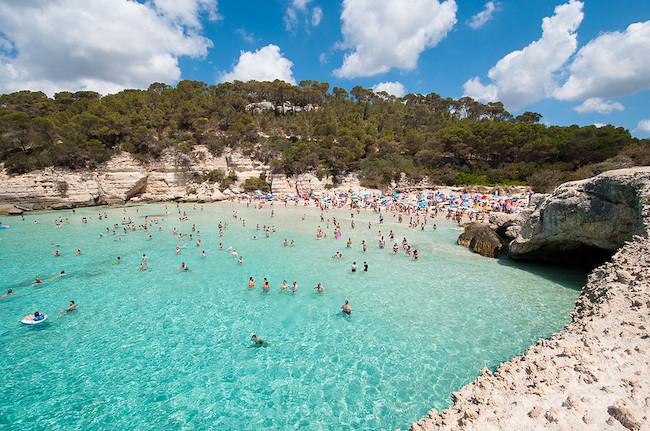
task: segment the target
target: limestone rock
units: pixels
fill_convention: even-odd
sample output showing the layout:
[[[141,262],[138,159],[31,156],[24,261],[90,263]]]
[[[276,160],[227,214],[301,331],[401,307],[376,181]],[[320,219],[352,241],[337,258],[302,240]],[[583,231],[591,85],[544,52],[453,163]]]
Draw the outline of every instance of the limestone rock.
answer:
[[[470,223],[465,226],[465,230],[459,237],[457,241],[458,244],[469,248],[474,252],[482,255],[482,256],[495,258],[499,255],[503,247],[503,243],[501,239],[488,225],[480,223]]]
[[[593,178],[566,183],[558,187],[552,194],[542,198],[521,228],[517,236],[509,245],[509,254],[514,259],[534,259],[564,261],[569,258],[584,257],[586,251],[613,252],[634,236],[647,234],[649,230],[649,223],[643,216],[644,208],[650,197],[650,167],[636,167],[605,172]]]

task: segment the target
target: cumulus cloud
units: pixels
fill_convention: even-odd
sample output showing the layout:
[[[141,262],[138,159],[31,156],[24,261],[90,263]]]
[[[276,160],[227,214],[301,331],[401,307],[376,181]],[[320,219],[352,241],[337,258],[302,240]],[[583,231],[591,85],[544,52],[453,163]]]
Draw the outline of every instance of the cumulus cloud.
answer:
[[[570,75],[565,84],[554,92],[555,97],[562,100],[572,100],[593,97],[611,98],[636,93],[650,88],[650,21],[632,24],[623,32],[611,32],[600,35],[579,50],[575,60],[570,67]]]
[[[406,93],[406,89],[402,83],[396,81],[394,82],[383,82],[379,83],[372,88],[375,93],[385,92],[389,94],[394,96],[401,97]]]
[[[255,51],[241,51],[239,59],[230,72],[221,75],[221,81],[247,81],[251,80],[264,81],[271,81],[278,79],[295,85],[292,69],[293,63],[282,55],[280,48],[276,45],[270,44]]]
[[[621,103],[602,99],[603,98],[587,98],[581,105],[574,107],[574,110],[579,113],[589,113],[594,112],[602,114],[608,114],[614,111],[623,111],[624,107]]]
[[[517,109],[538,101],[552,94],[557,87],[556,74],[566,63],[577,49],[577,36],[576,32],[583,19],[583,2],[572,0],[555,8],[553,16],[544,18],[542,24],[542,34],[541,38],[533,42],[523,49],[511,52],[501,59],[488,73],[491,83],[484,85],[477,76],[464,84],[465,94],[479,100],[486,100],[486,95],[502,101],[509,109]]]
[[[344,0],[341,17],[343,38],[342,48],[352,51],[345,55],[342,66],[334,72],[335,76],[349,78],[371,76],[388,71],[392,68],[411,70],[416,67],[420,55],[423,51],[436,45],[443,39],[455,24],[457,7],[455,0],[446,0],[442,2],[438,0]]]
[[[200,34],[201,29],[199,15],[206,13],[209,19],[217,19],[216,1],[198,0],[185,0],[173,3],[159,0],[152,3],[112,0],[56,0],[33,0],[31,1],[0,2],[0,26],[6,42],[0,50],[0,91],[7,92],[24,89],[41,90],[49,94],[62,90],[94,90],[102,93],[115,92],[125,88],[145,88],[153,81],[174,82],[180,79],[181,72],[177,62],[180,56],[203,57],[212,45],[211,41]]]
[[[650,135],[650,119],[643,119],[645,120],[640,120],[637,125],[636,130],[645,133],[649,133]]]
[[[153,0],[154,7],[163,15],[183,25],[195,28],[200,28],[201,24],[199,18],[200,14],[204,12],[210,21],[217,21],[220,17],[217,11],[217,0]]]
[[[472,16],[467,23],[469,27],[476,30],[482,27],[493,18],[493,15],[497,8],[497,4],[493,1],[488,1],[484,6],[483,10]]]

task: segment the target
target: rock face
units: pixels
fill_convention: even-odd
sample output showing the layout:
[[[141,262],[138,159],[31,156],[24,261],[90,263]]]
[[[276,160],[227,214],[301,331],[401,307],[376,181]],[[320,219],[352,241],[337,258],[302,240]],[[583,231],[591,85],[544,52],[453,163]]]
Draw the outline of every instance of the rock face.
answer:
[[[503,245],[502,239],[495,232],[490,226],[482,223],[470,223],[465,226],[464,231],[459,237],[456,243],[469,248],[473,251],[486,257],[497,257],[501,252]]]
[[[213,156],[205,146],[197,145],[187,154],[169,148],[156,160],[140,161],[128,153],[119,153],[94,171],[82,170],[76,171],[54,168],[43,169],[20,175],[10,175],[0,167],[0,213],[18,213],[23,210],[52,208],[58,209],[105,204],[120,204],[130,201],[219,201],[242,191],[241,185],[246,179],[266,175],[274,193],[297,194],[332,191],[378,192],[378,190],[362,188],[356,175],[352,174],[342,178],[336,188],[331,177],[319,179],[310,172],[293,177],[272,174],[269,166],[239,151],[226,148],[221,156]],[[202,175],[220,168],[224,173],[233,172],[237,175],[237,182],[222,192],[217,184],[202,180]]]
[[[563,261],[592,253],[612,253],[635,235],[646,235],[649,230],[647,215],[650,196],[650,167],[633,168],[609,171],[589,179],[566,183],[560,186],[551,194],[544,197],[537,196],[538,204],[521,228],[516,237],[509,245],[509,255],[515,259],[536,259],[554,261]]]
[[[572,314],[572,321],[564,330],[548,339],[540,340],[524,354],[500,365],[494,373],[484,368],[476,380],[452,395],[453,405],[438,414],[431,414],[411,426],[412,431],[471,430],[645,430],[650,429],[650,240],[646,237],[635,237],[613,256],[610,262],[599,267],[591,273]]]
[[[237,174],[239,180],[232,187],[235,191],[239,191],[239,185],[248,178],[268,172],[269,167],[239,152],[226,149],[222,155],[217,157],[212,155],[205,146],[196,146],[189,155],[173,150],[166,150],[159,159],[142,162],[125,152],[117,155],[93,171],[86,170],[74,171],[63,169],[49,168],[18,175],[10,175],[4,170],[0,171],[0,203],[8,205],[18,205],[21,209],[66,208],[103,204],[118,204],[130,201],[162,201],[173,200],[196,201],[218,201],[226,198],[217,185],[199,179],[201,174],[217,169],[222,169],[226,172],[233,171]]]

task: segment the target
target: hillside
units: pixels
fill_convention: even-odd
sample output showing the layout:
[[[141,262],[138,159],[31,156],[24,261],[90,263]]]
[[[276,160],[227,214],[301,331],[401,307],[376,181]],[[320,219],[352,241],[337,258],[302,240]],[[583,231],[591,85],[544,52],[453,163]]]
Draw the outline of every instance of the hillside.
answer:
[[[427,176],[435,183],[454,185],[479,184],[529,184],[542,192],[564,181],[588,177],[608,169],[650,164],[650,140],[635,139],[626,129],[611,126],[561,127],[540,125],[541,115],[529,112],[514,117],[499,103],[482,104],[466,97],[456,100],[434,94],[410,94],[399,98],[357,86],[350,91],[315,81],[302,81],[297,87],[278,80],[271,82],[239,82],[210,85],[196,81],[180,81],[176,87],[154,82],[147,90],[126,90],[106,97],[94,92],[59,92],[51,99],[41,92],[22,91],[0,96],[0,159],[9,173],[23,173],[49,166],[76,169],[96,167],[124,150],[143,160],[157,160],[166,148],[173,147],[189,154],[196,144],[204,145],[217,157],[227,148],[236,149],[270,166],[274,173],[292,175],[308,172],[338,178],[349,172],[357,172],[365,185],[377,187],[398,179],[402,171],[415,180]]]

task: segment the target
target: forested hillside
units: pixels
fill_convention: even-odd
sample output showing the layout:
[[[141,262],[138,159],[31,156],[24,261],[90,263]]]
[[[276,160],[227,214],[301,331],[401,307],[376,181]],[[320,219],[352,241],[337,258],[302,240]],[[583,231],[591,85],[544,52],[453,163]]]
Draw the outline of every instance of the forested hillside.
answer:
[[[411,94],[398,98],[359,87],[348,91],[322,82],[302,81],[297,87],[281,82],[239,82],[210,85],[195,81],[180,81],[176,88],[155,82],[146,90],[127,90],[105,97],[93,92],[59,92],[52,99],[40,92],[23,91],[0,96],[0,159],[11,173],[19,173],[46,166],[58,166],[76,169],[96,166],[118,151],[125,150],[141,158],[158,157],[164,148],[172,145],[186,152],[195,144],[205,144],[216,154],[227,146],[236,147],[270,164],[277,173],[294,174],[309,171],[336,176],[356,170],[367,185],[376,186],[387,184],[402,172],[416,179],[428,174],[434,181],[447,184],[530,184],[541,191],[562,181],[586,177],[607,169],[650,164],[650,141],[633,138],[626,129],[613,127],[548,127],[539,123],[541,115],[529,112],[514,117],[499,103],[482,104],[466,97],[456,100],[434,94]]]

